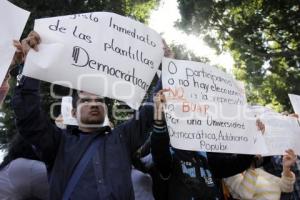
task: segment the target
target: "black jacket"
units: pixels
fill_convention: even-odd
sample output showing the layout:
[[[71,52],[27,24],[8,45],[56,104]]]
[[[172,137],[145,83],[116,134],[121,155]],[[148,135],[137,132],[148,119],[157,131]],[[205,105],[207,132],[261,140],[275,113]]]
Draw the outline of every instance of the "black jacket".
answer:
[[[108,127],[102,127],[99,131],[90,134],[84,140],[80,139],[80,135],[85,134],[77,129],[72,130],[72,134],[69,130],[65,132],[53,125],[41,109],[40,105],[39,86],[39,81],[29,78],[25,78],[21,85],[16,87],[13,99],[13,107],[16,117],[16,125],[21,135],[32,144],[34,145],[41,154],[42,159],[46,164],[51,172],[50,189],[50,199],[55,200],[61,199],[68,181],[81,158],[87,148],[93,140],[100,140],[99,149],[92,159],[94,171],[93,178],[82,183],[87,187],[77,188],[76,192],[77,196],[71,196],[71,199],[93,199],[92,197],[99,199],[122,199],[126,200],[134,198],[131,180],[131,157],[136,150],[144,141],[147,136],[145,135],[151,127],[153,118],[153,106],[147,105],[142,107],[138,114],[140,120],[132,119],[122,124],[111,131]],[[92,193],[88,191],[90,185],[97,187]]]

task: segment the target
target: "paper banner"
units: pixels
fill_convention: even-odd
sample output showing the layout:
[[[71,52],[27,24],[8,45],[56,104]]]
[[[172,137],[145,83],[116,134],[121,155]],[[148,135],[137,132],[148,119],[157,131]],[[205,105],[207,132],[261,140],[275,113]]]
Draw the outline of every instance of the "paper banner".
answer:
[[[257,130],[255,118],[247,113],[246,101],[244,91],[240,84],[235,81],[231,76],[219,69],[202,63],[163,58],[163,63],[162,78],[164,88],[169,88],[172,90],[167,94],[166,115],[166,119],[170,136],[171,145],[177,148],[187,150],[215,152],[237,153],[250,154],[260,154],[266,152],[266,147],[261,133]]]
[[[129,18],[121,16],[116,14],[103,12],[81,14],[35,20],[35,30],[41,35],[42,43],[39,47],[39,52],[30,51],[24,69],[24,74],[31,77],[57,84],[120,100],[125,102],[133,108],[137,109],[140,105],[147,90],[160,64],[163,53],[162,39],[159,34],[142,24]]]

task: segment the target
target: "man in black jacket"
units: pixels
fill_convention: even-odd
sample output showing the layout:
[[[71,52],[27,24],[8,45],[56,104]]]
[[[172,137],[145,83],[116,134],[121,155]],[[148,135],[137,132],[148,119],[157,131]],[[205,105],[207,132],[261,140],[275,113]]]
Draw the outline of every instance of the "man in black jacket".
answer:
[[[81,200],[84,199],[94,200],[105,199],[134,199],[130,174],[131,170],[131,157],[139,146],[144,143],[145,135],[152,124],[153,120],[153,106],[149,104],[144,106],[137,112],[138,116],[138,121],[134,118],[116,127],[112,130],[108,127],[98,127],[103,121],[106,113],[106,109],[101,97],[81,91],[75,106],[74,114],[79,122],[79,128],[64,131],[53,125],[41,109],[40,103],[39,86],[39,81],[28,77],[23,77],[15,90],[13,101],[13,107],[16,117],[16,125],[21,135],[34,146],[42,154],[42,159],[46,164],[51,172],[50,185],[50,200],[67,199]],[[17,52],[22,55],[17,57],[23,62],[30,47],[36,49],[40,39],[37,33],[33,32],[20,44],[16,44]],[[90,159],[87,160],[85,168],[73,187],[70,192],[70,179],[73,179],[73,174],[81,164],[82,159],[89,147],[94,145],[96,149]]]

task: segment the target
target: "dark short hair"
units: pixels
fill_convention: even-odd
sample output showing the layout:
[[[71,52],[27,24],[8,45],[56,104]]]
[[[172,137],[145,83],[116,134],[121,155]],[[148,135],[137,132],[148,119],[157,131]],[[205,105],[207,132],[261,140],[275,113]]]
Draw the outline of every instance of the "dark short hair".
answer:
[[[34,160],[39,160],[40,162],[40,158],[37,155],[37,154],[33,148],[33,146],[28,142],[18,133],[17,133],[10,142],[7,153],[3,160],[3,161],[0,165],[0,170],[1,170],[12,161],[18,158],[24,158]]]

